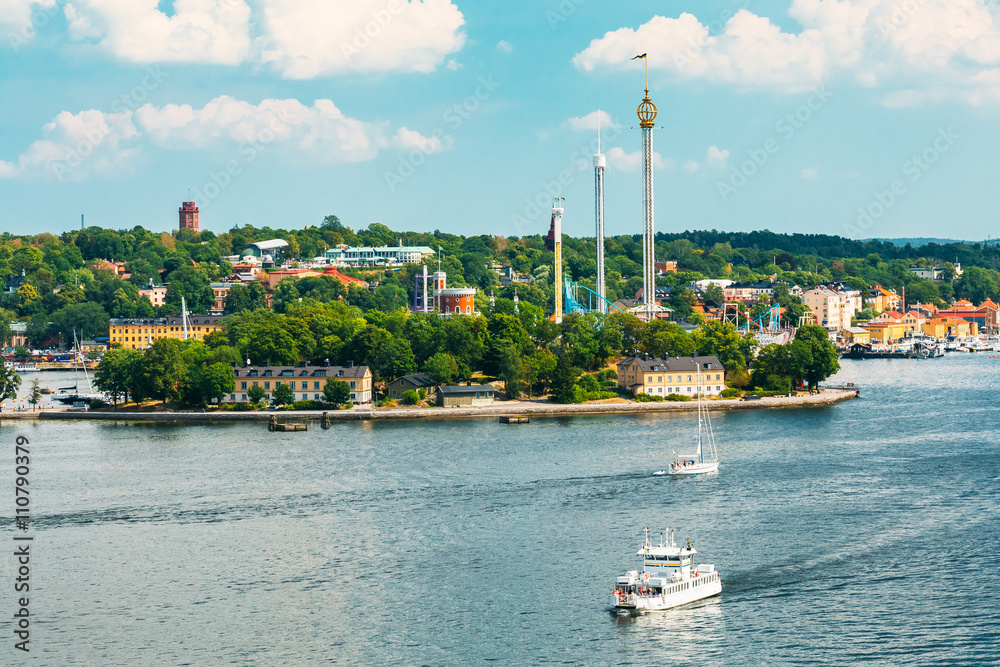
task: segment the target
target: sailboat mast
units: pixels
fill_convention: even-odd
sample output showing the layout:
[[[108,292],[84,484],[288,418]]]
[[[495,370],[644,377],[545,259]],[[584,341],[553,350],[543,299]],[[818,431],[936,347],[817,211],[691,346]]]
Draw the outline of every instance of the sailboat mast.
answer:
[[[698,393],[697,397],[698,403],[698,424],[699,428],[698,439],[698,457],[700,462],[704,462],[703,451],[703,434],[702,393],[700,368],[700,364],[696,363],[697,377],[697,385],[696,390]]]

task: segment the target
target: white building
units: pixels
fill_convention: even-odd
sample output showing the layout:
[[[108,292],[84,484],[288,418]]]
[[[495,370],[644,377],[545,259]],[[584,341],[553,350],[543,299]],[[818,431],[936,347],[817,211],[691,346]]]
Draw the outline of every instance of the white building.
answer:
[[[326,261],[332,264],[348,266],[362,266],[395,265],[418,263],[430,258],[435,254],[433,249],[427,246],[374,246],[352,247],[344,245],[336,246],[325,251],[323,256]]]
[[[804,292],[802,296],[802,301],[812,312],[816,317],[818,324],[833,332],[850,327],[852,318],[863,308],[862,295],[859,290],[841,283],[836,285],[821,285]]]

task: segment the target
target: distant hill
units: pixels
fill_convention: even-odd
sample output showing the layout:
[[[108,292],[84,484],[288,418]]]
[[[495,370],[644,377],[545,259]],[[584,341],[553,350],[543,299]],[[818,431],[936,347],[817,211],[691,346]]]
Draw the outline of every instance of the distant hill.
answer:
[[[919,237],[921,238],[878,238],[873,240],[891,243],[899,247],[905,247],[908,243],[913,247],[921,247],[932,243],[940,245],[955,244],[972,244],[981,242],[979,241],[971,241],[951,239],[933,238]]]

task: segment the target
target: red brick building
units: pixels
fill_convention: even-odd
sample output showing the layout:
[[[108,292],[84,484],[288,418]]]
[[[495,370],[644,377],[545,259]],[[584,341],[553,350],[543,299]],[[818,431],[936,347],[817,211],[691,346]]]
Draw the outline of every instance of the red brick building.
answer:
[[[179,229],[190,229],[195,233],[199,233],[199,210],[195,202],[183,202],[179,210]]]

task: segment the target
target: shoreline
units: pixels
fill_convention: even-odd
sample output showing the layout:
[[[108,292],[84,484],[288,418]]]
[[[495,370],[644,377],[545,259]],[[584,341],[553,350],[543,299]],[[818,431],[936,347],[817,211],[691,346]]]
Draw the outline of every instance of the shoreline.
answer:
[[[697,402],[661,402],[639,403],[634,401],[567,405],[543,402],[519,401],[504,401],[492,406],[448,408],[386,408],[356,407],[349,410],[330,410],[325,412],[331,421],[346,421],[369,420],[498,418],[502,416],[524,416],[554,417],[580,415],[625,414],[642,414],[697,410]],[[0,413],[0,420],[94,420],[140,422],[237,423],[251,421],[267,422],[274,416],[281,422],[310,421],[319,422],[325,411],[282,411],[266,410],[251,412],[112,412],[82,412],[65,409],[28,412]],[[735,399],[712,400],[707,403],[710,410],[775,409],[808,408],[832,405],[858,397],[858,390],[825,388],[819,394],[773,397],[750,401]]]

